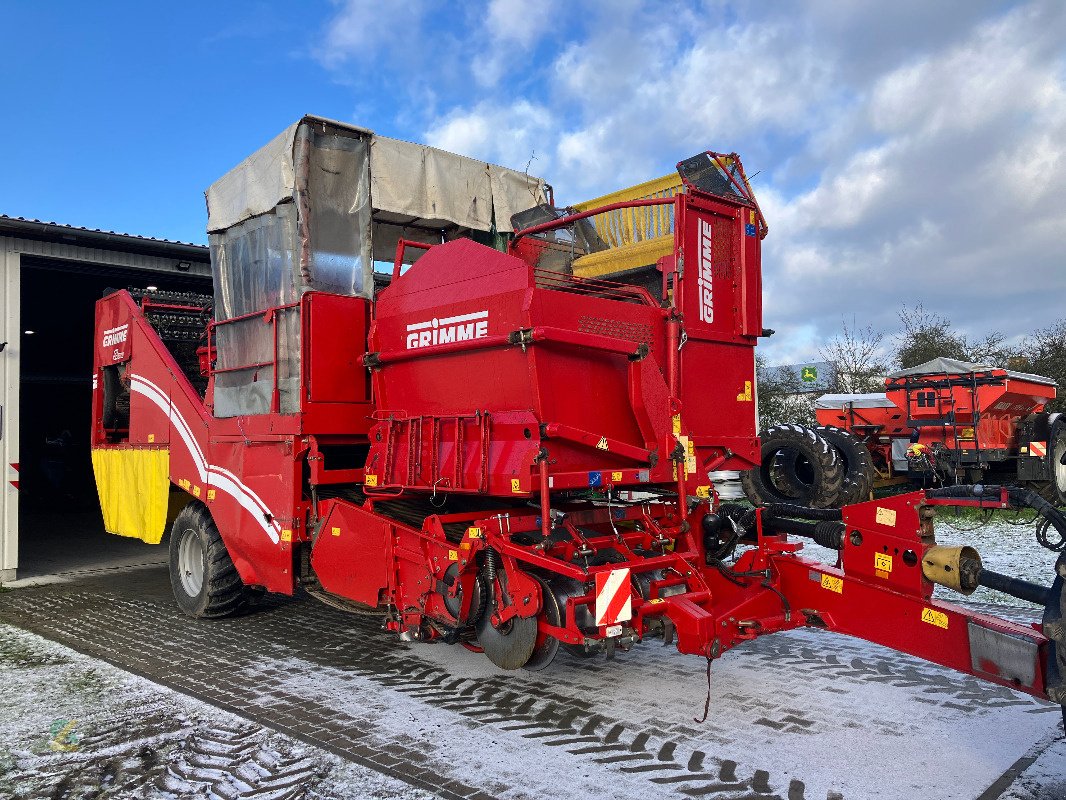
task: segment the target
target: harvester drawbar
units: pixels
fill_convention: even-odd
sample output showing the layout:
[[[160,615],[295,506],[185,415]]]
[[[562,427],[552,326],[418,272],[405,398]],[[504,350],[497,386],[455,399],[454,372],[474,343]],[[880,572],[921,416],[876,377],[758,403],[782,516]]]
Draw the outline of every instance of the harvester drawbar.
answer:
[[[97,303],[92,456],[107,530],[158,542],[169,525],[172,581],[178,605],[196,617],[219,617],[239,609],[253,591],[306,592],[345,610],[378,614],[403,640],[462,644],[505,669],[543,669],[562,648],[579,655],[614,654],[652,637],[709,660],[760,635],[811,625],[856,636],[1040,697],[1066,704],[1065,556],[1059,555],[1053,585],[1039,586],[985,570],[973,549],[938,546],[932,527],[936,505],[1031,508],[1043,516],[1043,542],[1061,551],[1066,517],[1024,489],[955,486],[824,509],[771,502],[760,509],[720,502],[714,476],[761,464],[755,405],[754,346],[762,331],[760,249],[766,226],[737,156],[707,152],[679,163],[678,173],[575,209],[557,209],[543,181],[493,165],[480,165],[484,183],[440,177],[469,174],[469,160],[308,116],[212,187],[207,196],[216,292],[213,300],[116,292]],[[965,595],[984,584],[1044,608],[1042,624],[1020,625],[933,597],[936,584]],[[382,288],[371,267],[390,248],[397,254],[390,284]],[[804,538],[839,552],[833,566],[802,555]],[[209,317],[199,342],[189,342],[188,327]]]

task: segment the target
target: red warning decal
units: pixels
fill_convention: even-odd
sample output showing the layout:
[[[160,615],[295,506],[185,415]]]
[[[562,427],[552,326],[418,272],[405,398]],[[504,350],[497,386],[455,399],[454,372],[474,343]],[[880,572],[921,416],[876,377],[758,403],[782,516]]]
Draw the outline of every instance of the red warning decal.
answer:
[[[595,575],[596,597],[596,625],[614,625],[632,619],[632,588],[629,569],[617,569]]]
[[[1042,442],[1034,441],[1029,443],[1030,456],[1046,457],[1047,453],[1047,442]]]

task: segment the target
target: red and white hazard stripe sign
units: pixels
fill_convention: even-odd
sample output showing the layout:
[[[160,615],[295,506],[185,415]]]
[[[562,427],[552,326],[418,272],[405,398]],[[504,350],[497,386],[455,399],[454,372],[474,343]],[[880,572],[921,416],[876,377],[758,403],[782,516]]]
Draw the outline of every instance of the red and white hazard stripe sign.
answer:
[[[613,625],[632,619],[632,588],[629,569],[616,569],[603,573],[595,574],[596,600],[595,616],[597,625]]]
[[[1047,454],[1047,442],[1040,442],[1034,441],[1029,443],[1029,451],[1031,456],[1045,457]]]

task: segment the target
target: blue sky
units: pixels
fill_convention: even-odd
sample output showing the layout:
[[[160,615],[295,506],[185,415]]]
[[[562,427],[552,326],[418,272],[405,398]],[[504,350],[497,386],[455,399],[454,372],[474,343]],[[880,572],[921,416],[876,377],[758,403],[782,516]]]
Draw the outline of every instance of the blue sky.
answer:
[[[6,40],[2,62],[4,180],[0,181],[0,213],[190,241],[205,242],[203,191],[212,181],[305,112],[351,121],[376,131],[531,170],[552,182],[559,200],[572,202],[668,172],[679,159],[706,148],[741,153],[771,225],[764,249],[767,325],[780,331],[765,350],[773,361],[809,360],[845,318],[892,332],[900,303],[921,303],[973,334],[995,328],[1014,338],[1062,318],[1066,284],[1062,244],[1066,235],[1066,6],[1053,0],[934,3],[916,0],[814,0],[786,4],[713,0],[672,3],[489,0],[469,3],[350,1],[297,3],[6,3],[0,13]]]

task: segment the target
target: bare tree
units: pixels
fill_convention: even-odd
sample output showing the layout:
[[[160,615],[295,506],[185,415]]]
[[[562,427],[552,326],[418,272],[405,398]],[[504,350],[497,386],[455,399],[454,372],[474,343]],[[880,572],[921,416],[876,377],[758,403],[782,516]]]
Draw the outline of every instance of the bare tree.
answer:
[[[864,393],[884,390],[884,377],[888,371],[888,363],[883,344],[885,335],[869,325],[860,328],[853,317],[850,327],[847,320],[842,320],[842,331],[820,348],[820,358],[832,365],[834,373],[830,387],[832,391],[846,393]]]

